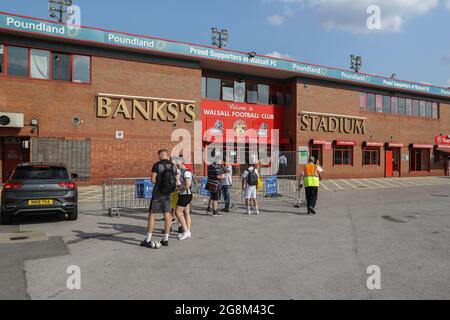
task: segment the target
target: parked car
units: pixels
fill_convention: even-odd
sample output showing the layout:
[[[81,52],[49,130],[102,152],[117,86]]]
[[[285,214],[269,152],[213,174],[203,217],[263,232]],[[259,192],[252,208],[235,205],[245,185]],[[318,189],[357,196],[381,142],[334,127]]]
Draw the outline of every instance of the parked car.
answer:
[[[36,215],[52,213],[57,213],[67,215],[69,221],[76,221],[78,217],[78,189],[76,183],[72,180],[77,178],[76,174],[70,174],[68,169],[63,165],[39,163],[37,164],[21,164],[16,167],[9,179],[2,189],[1,198],[0,224],[11,224],[13,216],[24,215]]]

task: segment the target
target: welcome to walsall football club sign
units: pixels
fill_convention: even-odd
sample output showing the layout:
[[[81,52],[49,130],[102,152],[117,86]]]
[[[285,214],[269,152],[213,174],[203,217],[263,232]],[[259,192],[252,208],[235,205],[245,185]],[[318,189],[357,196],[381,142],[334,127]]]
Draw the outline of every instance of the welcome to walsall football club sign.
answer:
[[[327,79],[379,86],[386,88],[392,88],[419,93],[423,93],[441,96],[450,97],[450,89],[403,81],[386,78],[308,64],[263,56],[250,57],[247,53],[225,50],[153,38],[84,27],[75,27],[44,20],[19,16],[0,12],[0,29],[27,32],[64,39],[144,50],[155,53],[163,53],[194,58],[202,58],[212,60],[256,66],[291,72],[298,75],[309,75]]]

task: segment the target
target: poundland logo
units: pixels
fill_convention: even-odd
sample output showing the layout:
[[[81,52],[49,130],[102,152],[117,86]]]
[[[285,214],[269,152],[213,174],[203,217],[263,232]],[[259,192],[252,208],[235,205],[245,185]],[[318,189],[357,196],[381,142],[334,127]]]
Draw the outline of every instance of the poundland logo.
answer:
[[[155,41],[153,40],[143,39],[136,37],[132,37],[114,34],[110,33],[111,34],[108,34],[106,38],[108,42],[116,44],[123,45],[135,46],[145,48],[155,48]]]
[[[17,29],[29,31],[36,31],[59,35],[66,35],[66,26],[62,25],[55,26],[44,22],[30,22],[16,19],[16,18],[8,16],[6,19],[6,26],[10,28],[12,27]]]

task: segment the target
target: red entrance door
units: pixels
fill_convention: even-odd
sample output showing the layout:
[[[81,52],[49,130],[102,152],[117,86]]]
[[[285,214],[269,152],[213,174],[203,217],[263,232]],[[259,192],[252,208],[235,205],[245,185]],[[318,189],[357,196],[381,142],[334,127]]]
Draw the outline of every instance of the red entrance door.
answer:
[[[388,177],[393,177],[393,151],[386,151],[385,171],[385,176]]]
[[[22,148],[21,144],[4,144],[3,149],[3,169],[2,167],[3,172],[2,176],[3,178],[3,182],[5,182],[10,176],[17,165],[21,163],[22,159]]]

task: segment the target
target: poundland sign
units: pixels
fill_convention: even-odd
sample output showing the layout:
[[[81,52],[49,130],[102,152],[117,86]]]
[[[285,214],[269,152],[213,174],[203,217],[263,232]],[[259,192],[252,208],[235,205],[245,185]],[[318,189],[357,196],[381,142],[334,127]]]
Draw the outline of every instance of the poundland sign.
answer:
[[[450,89],[397,80],[347,71],[280,59],[262,56],[251,57],[246,53],[230,51],[148,37],[84,27],[76,27],[38,19],[18,16],[0,12],[0,29],[12,30],[35,33],[60,38],[76,40],[80,41],[147,50],[156,53],[174,54],[192,58],[198,58],[250,65],[278,70],[291,72],[295,75],[302,76],[309,75],[325,79],[364,84],[419,93],[441,96],[450,97]]]

